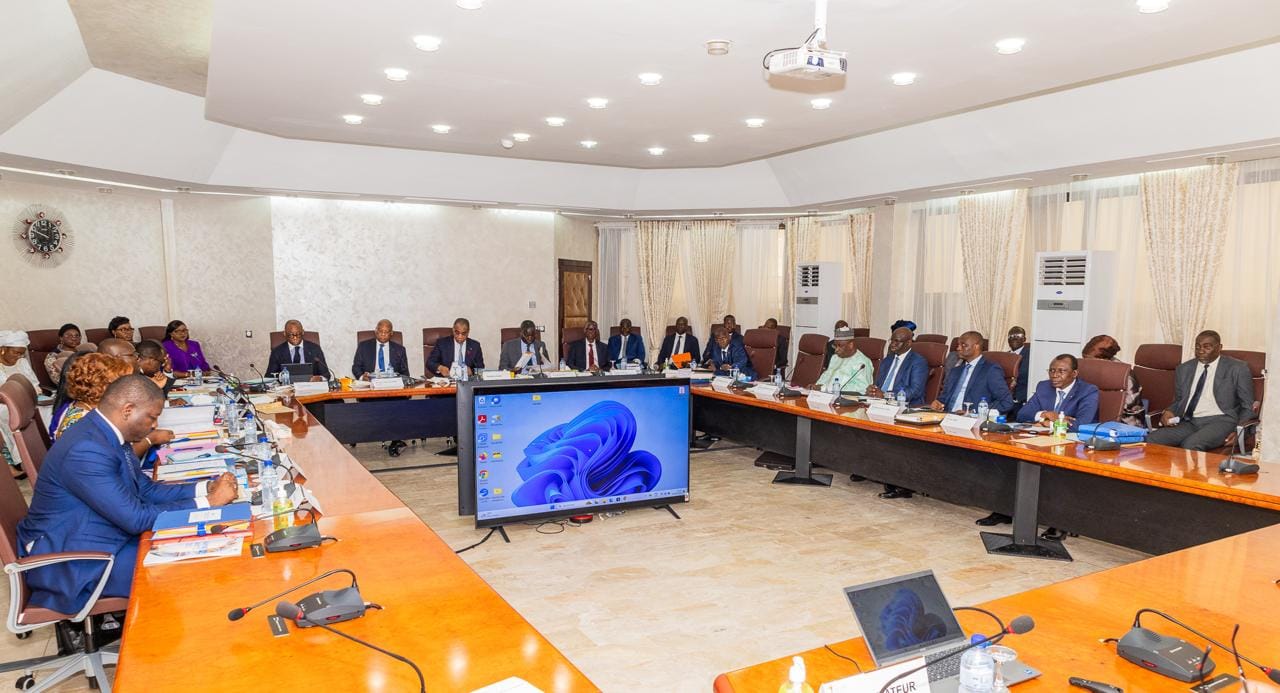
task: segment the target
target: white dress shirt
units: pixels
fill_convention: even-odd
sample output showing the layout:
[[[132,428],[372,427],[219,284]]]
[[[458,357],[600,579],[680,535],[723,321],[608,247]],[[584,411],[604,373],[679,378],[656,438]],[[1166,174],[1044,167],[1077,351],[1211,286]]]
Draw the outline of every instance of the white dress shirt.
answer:
[[[1194,419],[1201,419],[1207,417],[1224,415],[1224,411],[1219,406],[1214,395],[1213,388],[1217,368],[1220,362],[1220,358],[1215,358],[1209,365],[1203,391],[1195,409],[1192,413]],[[1188,400],[1194,394],[1196,386],[1201,376],[1205,371],[1205,365],[1197,361],[1190,384],[1190,389],[1187,393]]]

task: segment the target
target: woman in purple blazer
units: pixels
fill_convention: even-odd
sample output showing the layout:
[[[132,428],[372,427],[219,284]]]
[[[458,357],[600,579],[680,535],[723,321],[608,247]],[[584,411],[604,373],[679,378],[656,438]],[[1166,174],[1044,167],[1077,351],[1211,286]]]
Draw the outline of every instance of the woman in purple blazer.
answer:
[[[210,371],[210,367],[203,353],[199,343],[194,340],[189,339],[189,328],[181,321],[175,320],[167,323],[163,346],[171,362],[173,377],[182,378],[188,377],[189,372],[197,368],[205,372]]]

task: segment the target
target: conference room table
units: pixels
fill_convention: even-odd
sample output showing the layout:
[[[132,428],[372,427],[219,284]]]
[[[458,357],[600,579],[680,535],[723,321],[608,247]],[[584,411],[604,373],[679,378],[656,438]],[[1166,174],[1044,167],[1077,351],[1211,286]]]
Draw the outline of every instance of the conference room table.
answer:
[[[455,395],[457,389],[452,385],[438,388],[427,381],[411,387],[388,389],[358,388],[298,396],[297,398],[336,439],[345,444],[447,437],[456,437]]]
[[[599,690],[408,508],[359,463],[314,417],[300,409],[275,417],[281,424],[305,417],[306,431],[280,444],[306,475],[297,479],[316,496],[325,513],[318,520],[322,534],[338,539],[315,548],[251,558],[248,547],[237,557],[136,567],[115,681],[117,691],[194,690],[253,690],[398,691],[417,690],[417,678],[407,665],[319,628],[295,629],[282,638],[271,634],[265,616],[274,613],[275,600],[233,623],[226,614],[330,570],[347,568],[356,574],[363,599],[383,607],[333,627],[410,659],[422,669],[430,691],[469,691],[517,676],[546,692]],[[349,576],[340,573],[283,598],[295,602],[312,592],[349,586]],[[255,522],[254,542],[272,529],[270,520]],[[146,556],[151,542],[144,535],[138,557]]]
[[[1018,442],[1023,433],[949,433],[937,426],[918,426],[872,420],[862,406],[824,408],[810,406],[804,398],[760,398],[743,391],[724,392],[700,385],[695,388],[694,424],[696,429],[790,457],[836,471],[908,488],[945,501],[1015,515],[1015,510],[1031,511],[1030,519],[1014,530],[1034,537],[1037,522],[1150,553],[1166,553],[1280,523],[1280,475],[1264,467],[1259,475],[1235,476],[1216,471],[1226,456],[1149,444],[1130,445],[1114,451],[1095,451],[1073,440],[1043,448]]]

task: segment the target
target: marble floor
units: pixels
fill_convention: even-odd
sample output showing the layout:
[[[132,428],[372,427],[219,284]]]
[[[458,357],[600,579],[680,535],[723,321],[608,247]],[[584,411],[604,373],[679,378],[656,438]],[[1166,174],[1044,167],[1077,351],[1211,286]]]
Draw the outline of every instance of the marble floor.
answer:
[[[837,476],[832,488],[771,485],[773,472],[753,466],[756,451],[724,441],[691,457],[692,502],[676,506],[682,520],[652,508],[632,510],[582,526],[518,525],[508,528],[512,543],[504,545],[499,536],[462,555],[474,569],[604,691],[709,691],[717,673],[859,635],[841,589],[846,586],[931,567],[954,604],[971,604],[1138,560],[1142,553],[1083,538],[1068,540],[1074,563],[997,558],[986,554],[972,521],[986,512],[920,497],[893,501],[877,498],[880,486]],[[451,545],[459,548],[477,542],[485,534],[456,513],[456,467],[380,472],[379,478]],[[360,445],[352,451],[370,469],[441,462],[442,441],[426,441],[392,459],[376,444]],[[40,631],[27,642],[0,634],[0,662],[36,655],[53,647],[51,636]],[[0,689],[10,687],[17,674],[0,674]],[[57,690],[87,690],[81,678]]]

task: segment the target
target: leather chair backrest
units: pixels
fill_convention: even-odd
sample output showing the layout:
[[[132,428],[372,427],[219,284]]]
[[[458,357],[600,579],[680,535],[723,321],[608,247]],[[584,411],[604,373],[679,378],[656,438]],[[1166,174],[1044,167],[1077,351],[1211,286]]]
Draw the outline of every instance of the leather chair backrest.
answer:
[[[852,328],[854,333],[855,338],[859,338],[870,337],[870,328]]]
[[[1148,401],[1148,411],[1154,415],[1166,409],[1173,404],[1175,389],[1175,370],[1182,360],[1182,346],[1174,344],[1144,344],[1139,346],[1134,355],[1133,372],[1143,390],[1143,397]]]
[[[102,341],[110,337],[110,332],[105,328],[89,328],[82,334],[83,340],[94,344],[98,344]]]
[[[27,349],[27,354],[33,369],[37,376],[41,387],[51,390],[56,389],[44,365],[47,355],[55,350],[59,341],[57,329],[49,329],[33,330],[27,332],[30,342]]]
[[[153,340],[157,342],[164,341],[166,326],[144,326],[138,329],[139,341],[146,340]]]
[[[573,342],[585,340],[585,328],[581,327],[565,327],[562,333],[561,354],[561,359],[567,359],[569,347]]]
[[[931,333],[926,333],[915,336],[915,342],[937,343],[939,344],[948,345],[949,341],[946,335]]]
[[[0,400],[8,409],[7,421],[0,422],[12,432],[24,470],[27,474],[33,488],[44,459],[51,444],[51,439],[37,410],[36,395],[34,387],[23,377],[10,377],[0,388]]]
[[[712,323],[709,327],[707,334],[709,343],[712,338],[713,330],[718,326],[723,326],[723,323]],[[737,327],[739,328],[734,331],[735,334],[742,335],[741,324]]]
[[[285,333],[282,331],[272,331],[269,335],[270,346],[272,350],[286,341]],[[320,343],[319,333],[315,331],[308,331],[304,330],[303,337],[304,341],[309,341],[316,344]]]
[[[501,342],[505,344],[507,342],[520,337],[520,327],[508,327],[506,328],[501,328],[500,337]]]
[[[984,352],[983,357],[1001,366],[1011,391],[1016,383],[1022,355],[1000,351],[993,352]],[[1029,390],[1033,391],[1038,382],[1036,374],[1028,373],[1028,379],[1032,382],[1028,383]]]
[[[670,336],[676,334],[676,327],[674,324],[666,326],[665,332],[665,336]]]
[[[424,372],[428,377],[435,375],[426,371],[426,363],[427,359],[437,343],[442,340],[452,338],[452,326],[448,327],[430,327],[422,329],[423,345]]]
[[[917,339],[912,346],[912,350],[918,353],[925,358],[928,368],[928,374],[926,382],[924,399],[927,404],[937,399],[942,383],[944,363],[948,350],[945,343],[933,342],[922,342]]]
[[[1236,350],[1230,350],[1224,349],[1221,353],[1226,356],[1244,361],[1249,367],[1254,387],[1255,406],[1254,406],[1255,414],[1260,413],[1265,393],[1265,378],[1263,374],[1266,367],[1266,353],[1258,351]]]
[[[27,502],[17,481],[8,472],[0,475],[0,534],[0,561],[10,565],[18,560],[18,547],[17,524],[26,517],[28,510]],[[25,608],[28,594],[19,595],[18,603]],[[25,580],[19,582],[25,585]]]
[[[620,326],[614,326],[610,328],[609,336],[611,337],[616,336],[621,334],[621,330]],[[642,336],[642,329],[638,326],[633,325],[632,329],[632,333],[637,336]]]
[[[820,377],[822,370],[822,362],[829,339],[826,335],[814,333],[807,333],[800,337],[796,359],[790,382],[793,387],[810,387]]]
[[[880,338],[868,337],[855,337],[853,340],[858,351],[864,354],[872,361],[873,369],[873,378],[877,376],[879,372],[879,366],[884,357],[886,346],[886,340]]]
[[[1128,377],[1132,369],[1130,365],[1122,362],[1088,358],[1079,359],[1078,379],[1096,386],[1099,390],[1098,419],[1100,423],[1118,420],[1122,412],[1128,381]]]
[[[357,332],[357,343],[362,342],[376,338],[375,337],[375,330],[362,330]],[[393,331],[390,340],[395,343],[399,344],[403,346],[403,333],[400,331]]]
[[[776,364],[778,340],[778,331],[771,329],[757,328],[746,330],[743,336],[745,348],[749,359],[759,379],[767,379],[772,376]]]

